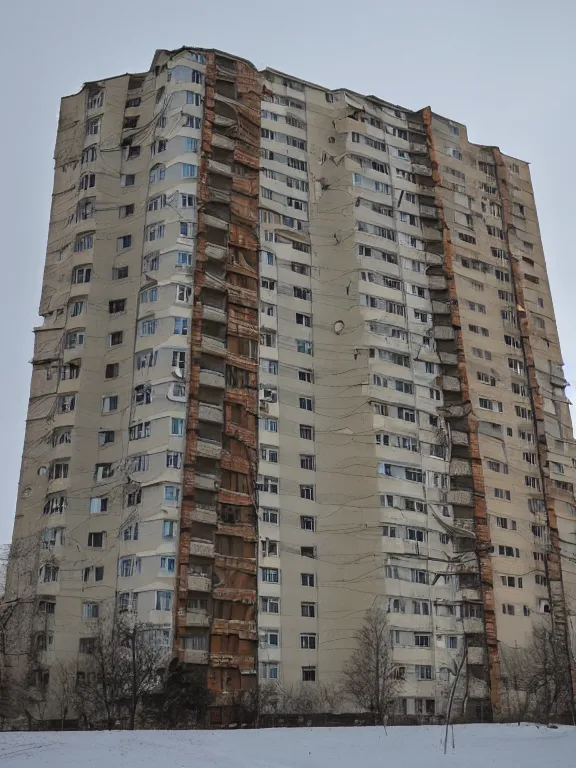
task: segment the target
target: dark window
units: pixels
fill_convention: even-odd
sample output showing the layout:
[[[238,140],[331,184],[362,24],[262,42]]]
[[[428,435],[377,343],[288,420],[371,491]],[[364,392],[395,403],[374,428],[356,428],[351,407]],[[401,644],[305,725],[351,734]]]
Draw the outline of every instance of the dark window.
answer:
[[[113,363],[111,364],[107,364],[105,370],[105,379],[112,379],[118,377],[119,373],[119,363]]]
[[[114,300],[109,302],[109,313],[117,313],[125,311],[126,301],[124,298],[119,300]]]
[[[121,331],[115,331],[117,332],[112,332],[110,335],[110,345],[112,346],[122,344],[123,340],[123,332]]]
[[[113,269],[113,279],[120,279],[127,278],[128,276],[128,266],[124,266],[126,267],[121,267]]]

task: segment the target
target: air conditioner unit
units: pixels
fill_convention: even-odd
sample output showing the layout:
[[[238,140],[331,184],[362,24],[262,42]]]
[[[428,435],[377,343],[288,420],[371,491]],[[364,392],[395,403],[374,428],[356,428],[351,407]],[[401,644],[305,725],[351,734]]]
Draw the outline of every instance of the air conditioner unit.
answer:
[[[262,399],[261,398],[259,402],[260,410],[266,413],[270,412],[269,411],[269,404],[266,400]]]

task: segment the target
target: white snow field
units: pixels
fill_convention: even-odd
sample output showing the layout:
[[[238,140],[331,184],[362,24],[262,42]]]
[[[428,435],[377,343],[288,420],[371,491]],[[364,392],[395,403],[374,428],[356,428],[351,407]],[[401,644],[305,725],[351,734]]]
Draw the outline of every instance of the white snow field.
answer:
[[[389,727],[386,734],[381,727],[304,728],[233,731],[152,731],[0,733],[0,768],[316,768],[444,768],[567,768],[576,762],[576,728],[565,726],[554,729],[524,725],[467,725],[454,727],[455,750],[450,743],[445,757],[442,742],[444,730],[441,726]]]

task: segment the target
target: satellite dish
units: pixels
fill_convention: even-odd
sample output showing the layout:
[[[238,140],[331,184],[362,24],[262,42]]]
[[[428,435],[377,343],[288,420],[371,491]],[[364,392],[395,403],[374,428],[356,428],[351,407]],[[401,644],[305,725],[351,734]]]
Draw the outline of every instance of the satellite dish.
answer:
[[[343,321],[339,320],[334,323],[334,331],[338,336],[344,329],[345,325]]]

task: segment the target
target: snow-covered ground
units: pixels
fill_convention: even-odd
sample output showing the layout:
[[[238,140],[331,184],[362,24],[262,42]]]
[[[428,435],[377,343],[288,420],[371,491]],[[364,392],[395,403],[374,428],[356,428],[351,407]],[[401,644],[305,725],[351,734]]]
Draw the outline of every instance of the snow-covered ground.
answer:
[[[471,725],[454,727],[455,750],[449,741],[447,756],[443,754],[442,740],[444,729],[440,727],[399,727],[384,729],[374,727],[275,729],[239,731],[134,731],[58,733],[0,733],[0,767],[7,768],[370,768],[448,768],[551,768],[572,766],[576,757],[576,728],[561,727],[556,730],[528,725]]]

